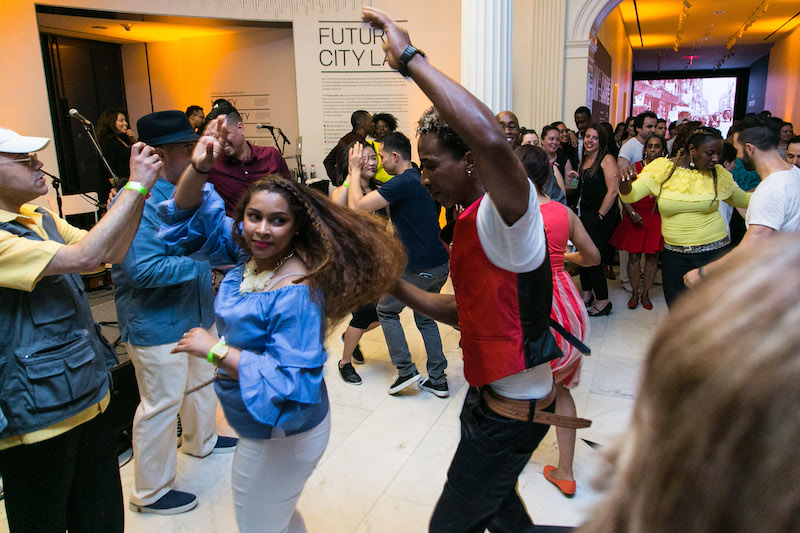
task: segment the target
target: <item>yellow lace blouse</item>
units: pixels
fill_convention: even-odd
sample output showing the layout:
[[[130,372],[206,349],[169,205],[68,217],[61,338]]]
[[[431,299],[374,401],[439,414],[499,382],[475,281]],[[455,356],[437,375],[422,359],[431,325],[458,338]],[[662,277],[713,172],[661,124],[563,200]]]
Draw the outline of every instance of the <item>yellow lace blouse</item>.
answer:
[[[633,203],[651,194],[658,198],[658,207],[662,221],[662,234],[666,243],[677,246],[688,246],[705,244],[719,240],[727,236],[726,226],[718,210],[719,201],[723,201],[735,207],[747,207],[751,194],[742,191],[734,181],[731,174],[720,165],[716,166],[717,182],[716,198],[712,172],[677,167],[671,177],[666,181],[674,164],[667,158],[659,158],[647,165],[632,184],[632,191],[627,195],[620,196],[625,203]]]

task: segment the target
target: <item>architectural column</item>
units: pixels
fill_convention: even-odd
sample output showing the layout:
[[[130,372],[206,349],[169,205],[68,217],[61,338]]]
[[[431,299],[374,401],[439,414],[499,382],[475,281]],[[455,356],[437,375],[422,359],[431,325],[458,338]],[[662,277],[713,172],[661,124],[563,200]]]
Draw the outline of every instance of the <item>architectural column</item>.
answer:
[[[565,48],[566,2],[562,0],[515,0],[514,32],[514,95],[513,108],[523,126],[540,131],[544,125],[561,119],[563,115],[564,66]]]
[[[513,85],[513,26],[514,0],[462,0],[461,45],[461,83],[494,112],[511,109],[512,105]]]

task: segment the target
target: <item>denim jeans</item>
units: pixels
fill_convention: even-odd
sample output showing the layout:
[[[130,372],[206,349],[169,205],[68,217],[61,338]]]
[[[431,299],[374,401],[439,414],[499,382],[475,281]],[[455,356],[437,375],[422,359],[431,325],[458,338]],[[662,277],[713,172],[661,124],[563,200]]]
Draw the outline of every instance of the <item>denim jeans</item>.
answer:
[[[392,362],[398,369],[399,376],[403,377],[414,374],[417,370],[410,353],[400,321],[399,315],[406,305],[392,295],[387,295],[379,301],[377,309],[380,324],[382,328]],[[434,321],[421,313],[414,311],[414,316],[417,328],[421,333],[427,354],[427,369],[430,382],[437,385],[446,381],[445,371],[447,364],[443,351],[438,327]],[[449,262],[433,268],[422,270],[407,270],[401,278],[417,287],[432,293],[439,293],[449,274]]]
[[[516,489],[518,477],[548,430],[550,425],[521,422],[505,418],[491,411],[485,404],[478,389],[470,387],[461,414],[461,439],[450,466],[445,486],[431,518],[430,533],[481,533],[487,529],[493,533],[516,533],[530,527],[532,522]],[[554,401],[545,411],[553,412],[555,407]]]

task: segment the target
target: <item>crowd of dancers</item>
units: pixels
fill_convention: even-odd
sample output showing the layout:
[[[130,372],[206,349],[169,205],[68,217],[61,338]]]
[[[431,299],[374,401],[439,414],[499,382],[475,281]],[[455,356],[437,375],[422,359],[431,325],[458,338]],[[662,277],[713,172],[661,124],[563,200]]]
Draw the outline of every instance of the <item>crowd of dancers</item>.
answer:
[[[88,233],[29,203],[49,189],[36,155],[50,140],[0,129],[0,318],[6,336],[0,343],[0,464],[11,531],[123,531],[124,517],[116,456],[105,412],[110,400],[109,371],[117,356],[93,322],[79,274],[111,262],[121,335],[134,365],[141,399],[133,424],[134,476],[129,505],[136,513],[177,514],[195,508],[197,496],[176,490],[175,419],[181,414],[184,454],[234,453],[231,483],[239,531],[306,531],[295,504],[327,445],[332,422],[323,371],[326,331],[350,316],[338,369],[345,383],[359,385],[360,339],[365,332],[381,326],[397,374],[387,388],[392,396],[413,385],[440,398],[450,395],[437,321],[459,327],[468,391],[461,415],[461,437],[429,525],[432,532],[508,532],[557,530],[534,525],[517,490],[517,479],[551,425],[556,426],[559,464],[545,466],[544,476],[568,496],[577,491],[573,465],[576,431],[591,422],[578,417],[570,391],[579,384],[582,356],[590,351],[590,318],[612,314],[607,281],[618,248],[622,281],[631,293],[627,307],[653,309],[652,292],[660,263],[664,294],[671,311],[651,347],[628,436],[614,453],[605,499],[589,515],[585,531],[787,531],[799,529],[798,467],[791,451],[797,434],[799,265],[800,239],[790,234],[800,229],[800,141],[790,124],[763,114],[743,117],[725,134],[688,119],[669,124],[648,110],[617,126],[594,122],[588,107],[575,110],[575,133],[560,121],[536,130],[521,127],[513,111],[494,114],[468,91],[434,67],[387,12],[364,7],[364,20],[384,31],[388,65],[412,79],[434,104],[417,123],[418,165],[409,140],[389,113],[353,112],[352,128],[324,160],[333,187],[329,197],[293,180],[279,151],[247,142],[240,114],[229,102],[217,101],[206,117],[201,107],[152,113],[138,119],[136,140],[122,111],[111,110],[97,124],[101,144],[122,181],[109,184],[109,210]],[[426,377],[415,366],[398,316],[410,306],[427,352]],[[217,401],[238,438],[215,435]],[[450,277],[454,294],[440,293]]]

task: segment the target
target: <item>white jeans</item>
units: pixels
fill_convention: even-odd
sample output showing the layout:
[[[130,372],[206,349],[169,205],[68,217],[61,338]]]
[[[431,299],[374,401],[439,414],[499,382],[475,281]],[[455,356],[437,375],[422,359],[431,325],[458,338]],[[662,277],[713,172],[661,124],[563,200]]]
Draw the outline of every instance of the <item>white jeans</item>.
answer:
[[[272,439],[256,439],[240,438],[234,456],[232,468],[232,486],[236,518],[240,533],[258,532],[263,533],[276,532],[301,533],[306,532],[305,523],[295,507],[305,484],[321,457],[328,443],[331,425],[329,413],[322,422],[310,430],[296,435],[286,436],[279,430],[273,431]]]
[[[214,378],[214,367],[205,360],[182,353],[176,354],[169,353],[177,343],[154,346],[135,346],[127,343],[128,353],[134,366],[141,400],[135,414],[133,425],[134,479],[130,501],[136,505],[148,505],[154,503],[174,487],[177,470],[176,442],[176,419],[180,413],[183,435],[182,452],[202,457],[211,453],[216,443],[215,425],[217,397],[211,384],[185,396],[183,392]]]

